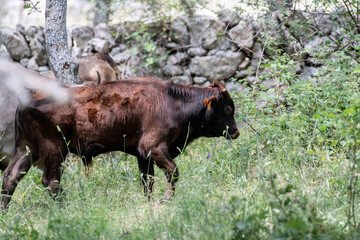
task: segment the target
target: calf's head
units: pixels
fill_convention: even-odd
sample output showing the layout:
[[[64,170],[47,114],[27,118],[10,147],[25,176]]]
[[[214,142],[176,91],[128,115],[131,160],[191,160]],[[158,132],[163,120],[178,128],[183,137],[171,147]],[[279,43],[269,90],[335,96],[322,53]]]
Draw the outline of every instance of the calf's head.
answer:
[[[228,139],[236,139],[239,135],[239,133],[234,116],[235,110],[234,103],[225,86],[221,83],[215,83],[210,86],[219,90],[219,94],[214,95],[204,100],[205,114],[205,120],[206,122],[208,135],[209,137],[224,136]]]

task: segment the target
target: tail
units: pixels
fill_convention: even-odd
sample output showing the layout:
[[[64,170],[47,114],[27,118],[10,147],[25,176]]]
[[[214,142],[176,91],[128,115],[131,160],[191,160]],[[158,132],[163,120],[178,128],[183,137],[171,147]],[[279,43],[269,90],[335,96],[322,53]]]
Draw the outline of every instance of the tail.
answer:
[[[57,80],[50,78],[44,76],[37,73],[24,68],[21,65],[10,62],[4,60],[0,60],[0,84],[2,83],[18,97],[19,105],[21,107],[25,107],[33,103],[33,96],[34,92],[39,95],[50,99],[58,103],[63,104],[70,102],[70,94],[66,87],[62,86]]]

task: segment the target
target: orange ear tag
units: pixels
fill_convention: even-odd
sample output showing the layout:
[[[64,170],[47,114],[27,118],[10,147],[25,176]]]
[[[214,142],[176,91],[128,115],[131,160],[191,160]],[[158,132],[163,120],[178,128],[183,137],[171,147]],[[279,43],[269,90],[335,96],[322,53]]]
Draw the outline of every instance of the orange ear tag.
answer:
[[[210,111],[211,107],[211,101],[209,101],[208,104],[207,109],[208,107],[208,111]]]
[[[204,106],[207,107],[208,103],[209,98],[208,100],[208,98],[204,100]]]
[[[204,100],[204,106],[207,107],[207,108],[210,112],[211,106],[211,99],[209,102],[209,98],[208,98]]]

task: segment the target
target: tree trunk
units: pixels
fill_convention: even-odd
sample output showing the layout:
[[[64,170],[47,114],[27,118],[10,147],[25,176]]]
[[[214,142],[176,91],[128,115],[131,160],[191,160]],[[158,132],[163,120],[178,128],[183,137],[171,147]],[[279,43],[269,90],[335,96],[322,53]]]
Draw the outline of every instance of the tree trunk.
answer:
[[[111,2],[111,0],[95,0],[94,16],[93,21],[93,26],[95,26],[101,23],[105,23],[108,24],[110,12]]]
[[[79,84],[80,82],[78,75],[78,67],[79,65],[77,60],[71,57],[67,42],[66,17],[67,4],[67,0],[46,0],[45,21],[45,37],[46,49],[49,60],[49,66],[53,71],[57,79],[63,82],[68,83],[72,83]]]

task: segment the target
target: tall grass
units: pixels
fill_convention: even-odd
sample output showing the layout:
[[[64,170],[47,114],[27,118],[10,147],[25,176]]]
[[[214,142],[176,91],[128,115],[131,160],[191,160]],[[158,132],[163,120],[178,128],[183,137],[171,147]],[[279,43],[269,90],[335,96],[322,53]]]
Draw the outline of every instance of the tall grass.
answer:
[[[167,183],[163,172],[157,168],[153,197],[149,202],[143,194],[143,189],[140,183],[136,159],[122,153],[102,155],[94,159],[94,164],[87,177],[80,161],[74,158],[66,163],[62,183],[64,190],[60,203],[54,202],[41,184],[41,171],[33,167],[19,184],[7,211],[0,216],[0,239],[211,239],[358,239],[359,192],[357,183],[359,151],[354,139],[359,139],[358,127],[359,109],[357,76],[352,73],[353,69],[345,69],[342,74],[336,71],[326,73],[319,79],[297,81],[283,94],[286,104],[260,109],[253,99],[253,89],[235,96],[240,124],[245,117],[251,126],[244,124],[239,138],[230,142],[223,138],[200,139],[192,144],[175,160],[179,168],[180,174],[174,199],[164,204],[156,204],[164,193]]]
[[[103,155],[95,159],[94,167],[86,177],[80,161],[67,162],[62,181],[65,190],[61,204],[53,202],[46,190],[42,187],[40,170],[33,168],[20,183],[15,193],[9,210],[0,217],[0,239],[7,239],[187,239],[273,239],[278,238],[305,239],[351,237],[350,229],[346,227],[348,163],[344,152],[331,153],[329,149],[319,149],[317,155],[306,152],[297,128],[291,125],[285,130],[280,127],[255,125],[262,135],[257,137],[251,129],[242,129],[240,138],[231,143],[223,139],[201,139],[190,146],[176,161],[181,174],[174,199],[166,204],[157,205],[156,202],[165,191],[166,181],[162,171],[156,171],[156,182],[153,200],[147,201],[140,185],[136,161],[133,157],[124,157],[119,153],[115,156]]]

